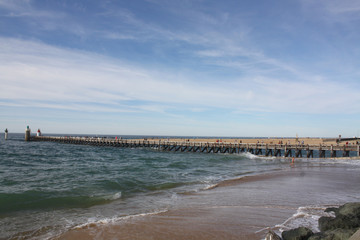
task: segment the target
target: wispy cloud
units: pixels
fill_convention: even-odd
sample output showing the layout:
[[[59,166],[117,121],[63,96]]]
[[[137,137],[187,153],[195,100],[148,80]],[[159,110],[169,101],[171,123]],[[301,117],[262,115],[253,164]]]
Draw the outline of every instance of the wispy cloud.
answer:
[[[180,79],[169,72],[156,72],[144,66],[132,66],[125,62],[86,52],[57,48],[38,42],[23,41],[12,39],[0,38],[0,45],[5,46],[0,53],[1,88],[0,93],[2,105],[25,104],[49,108],[76,109],[82,111],[99,111],[99,104],[107,104],[101,111],[149,111],[166,114],[168,109],[179,104],[190,112],[194,109],[212,108],[235,109],[262,109],[262,111],[281,112],[331,113],[336,112],[360,112],[360,98],[353,87],[326,80],[294,82],[285,80],[260,77],[254,78],[233,80],[224,84],[220,81],[212,81],[205,85],[196,81],[190,76],[184,76]],[[341,94],[346,94],[347,98],[337,97]],[[346,105],[350,101],[353,105]]]
[[[300,0],[295,3],[302,3],[302,11],[286,3],[283,11],[264,3],[255,5],[245,2],[233,4],[232,0],[225,4],[214,1],[205,5],[203,1],[180,1],[152,0],[131,4],[104,2],[91,2],[79,7],[76,3],[62,3],[48,2],[42,5],[35,1],[28,0],[0,1],[0,19],[8,26],[0,37],[0,107],[10,109],[24,108],[55,112],[76,113],[77,117],[94,113],[135,116],[152,120],[162,117],[180,124],[199,124],[208,116],[233,119],[233,126],[243,115],[259,117],[280,114],[310,114],[315,117],[324,114],[360,114],[360,99],[358,92],[360,72],[357,68],[359,56],[357,25],[359,5],[356,1],[321,0],[317,1]],[[214,121],[209,120],[208,125],[220,129]]]
[[[331,0],[329,1],[321,1],[327,11],[333,14],[347,14],[356,13],[360,12],[360,2],[355,0]]]
[[[252,66],[260,64],[257,69],[263,68],[264,64],[269,68],[285,70],[295,72],[294,68],[278,60],[265,56],[261,49],[257,49],[247,43],[242,41],[248,35],[249,29],[245,24],[240,24],[241,28],[229,26],[222,30],[227,22],[240,22],[238,18],[234,19],[230,18],[228,13],[216,12],[212,15],[203,12],[195,7],[190,10],[181,4],[169,3],[165,1],[153,2],[155,4],[174,15],[173,17],[189,28],[181,29],[174,28],[170,29],[159,22],[148,22],[138,16],[128,9],[122,8],[116,8],[103,4],[103,11],[94,14],[97,17],[104,17],[107,21],[115,23],[113,28],[107,29],[103,29],[101,25],[94,26],[81,22],[65,13],[60,10],[56,12],[36,9],[30,0],[17,0],[13,2],[5,1],[0,1],[0,6],[8,10],[14,15],[29,18],[39,27],[35,30],[54,31],[59,30],[85,38],[94,38],[99,39],[103,38],[115,41],[129,40],[143,42],[164,43],[179,42],[187,45],[183,49],[189,49],[187,54],[191,54],[196,57],[206,58],[203,63],[225,67],[236,68],[244,64],[249,66],[248,61]],[[238,57],[243,58],[242,62],[233,59]],[[184,11],[179,11],[180,7]]]
[[[32,1],[28,0],[16,0],[10,1],[4,0],[0,0],[0,8],[7,10],[8,13],[1,16],[8,17],[29,17],[39,19],[47,18],[48,19],[58,19],[64,17],[64,14],[60,12],[44,10],[40,10],[34,7],[33,6]]]
[[[323,19],[328,22],[340,22],[345,23],[352,20],[356,19],[360,19],[359,13],[360,11],[360,5],[359,1],[355,0],[323,0],[317,1],[301,0],[301,1],[305,7],[305,10],[308,12],[314,13],[314,17],[317,18]]]

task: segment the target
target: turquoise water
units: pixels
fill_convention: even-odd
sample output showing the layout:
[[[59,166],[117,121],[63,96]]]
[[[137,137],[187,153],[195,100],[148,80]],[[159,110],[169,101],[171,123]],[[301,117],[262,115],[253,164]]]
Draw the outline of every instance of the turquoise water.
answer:
[[[200,191],[224,180],[236,178],[242,176],[267,172],[289,167],[289,160],[269,158],[259,158],[249,154],[216,154],[160,152],[155,149],[139,148],[135,149],[76,145],[47,142],[24,142],[24,134],[10,134],[8,140],[4,142],[4,135],[0,139],[0,222],[1,238],[5,239],[19,237],[27,239],[44,239],[52,237],[72,227],[91,222],[115,219],[130,215],[155,212],[165,210],[176,205],[180,195],[187,192]]]

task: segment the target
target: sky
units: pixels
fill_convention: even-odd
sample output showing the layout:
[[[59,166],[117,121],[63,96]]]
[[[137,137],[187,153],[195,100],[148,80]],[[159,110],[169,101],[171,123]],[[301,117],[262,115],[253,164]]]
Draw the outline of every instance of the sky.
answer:
[[[275,1],[263,0],[117,0],[56,1],[48,0],[0,0],[0,129],[8,128],[10,132],[24,132],[28,124],[34,133],[39,128],[45,133],[136,135],[266,137],[316,137],[359,136],[360,130],[360,0],[279,0]]]

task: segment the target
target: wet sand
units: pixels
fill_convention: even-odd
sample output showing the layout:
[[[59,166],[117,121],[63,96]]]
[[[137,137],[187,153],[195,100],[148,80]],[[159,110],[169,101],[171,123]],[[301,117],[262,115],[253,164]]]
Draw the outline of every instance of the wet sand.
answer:
[[[360,169],[349,166],[299,167],[295,166],[285,170],[269,174],[253,176],[223,182],[208,190],[196,193],[181,195],[179,203],[173,206],[167,211],[162,213],[121,219],[111,223],[100,223],[87,225],[80,228],[74,228],[56,239],[176,239],[263,239],[267,232],[267,228],[278,229],[277,224],[286,227],[283,223],[296,213],[300,207],[314,206],[321,207],[332,205],[338,205],[353,201],[360,201],[360,186],[356,183],[360,182]]]

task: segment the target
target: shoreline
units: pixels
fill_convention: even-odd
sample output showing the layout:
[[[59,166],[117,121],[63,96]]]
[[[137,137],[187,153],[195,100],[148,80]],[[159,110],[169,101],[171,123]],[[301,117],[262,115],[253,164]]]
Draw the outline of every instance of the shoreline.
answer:
[[[325,200],[334,200],[336,204],[349,201],[349,197],[360,191],[349,188],[349,182],[358,182],[357,176],[353,177],[354,173],[359,174],[360,160],[316,159],[301,159],[294,161],[282,158],[277,159],[272,157],[264,158],[249,154],[176,154],[138,148],[137,150],[127,149],[84,147],[75,145],[28,143],[18,139],[7,143],[1,148],[5,159],[2,171],[9,172],[6,179],[33,179],[32,171],[26,172],[30,167],[38,172],[37,176],[48,176],[34,182],[22,191],[20,186],[27,186],[27,182],[20,182],[9,187],[5,196],[14,197],[15,201],[7,201],[2,207],[15,206],[4,219],[0,227],[5,237],[9,239],[24,238],[36,238],[48,239],[56,237],[64,239],[109,239],[148,239],[148,236],[155,239],[239,239],[242,235],[244,239],[259,239],[263,237],[268,227],[274,227],[285,222],[299,211],[300,206],[308,210],[328,204]],[[34,183],[38,185],[41,191],[36,192],[33,198],[25,191],[32,188]],[[60,182],[65,191],[54,191]],[[32,205],[32,199],[45,203]],[[83,192],[73,191],[74,185]],[[81,204],[71,205],[74,201],[78,203],[80,198]],[[13,155],[14,149],[18,149],[17,155]],[[12,194],[20,189],[20,194]],[[298,190],[304,190],[299,196]],[[95,204],[88,205],[89,200]],[[33,149],[30,153],[29,146]],[[326,192],[330,189],[330,195]],[[337,193],[338,189],[343,192]]]
[[[95,235],[105,239],[111,238],[128,239],[248,239],[263,239],[268,229],[279,230],[281,225],[287,222],[297,212],[300,207],[317,208],[333,205],[339,205],[360,198],[357,194],[360,190],[358,186],[349,186],[349,183],[360,181],[359,170],[350,169],[345,166],[337,166],[327,167],[307,167],[291,168],[275,172],[249,176],[222,182],[215,187],[197,193],[181,196],[181,204],[173,207],[162,213],[145,215],[124,220],[116,221],[110,224],[91,224],[80,229],[73,229],[54,239],[94,239]]]

